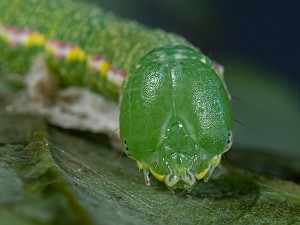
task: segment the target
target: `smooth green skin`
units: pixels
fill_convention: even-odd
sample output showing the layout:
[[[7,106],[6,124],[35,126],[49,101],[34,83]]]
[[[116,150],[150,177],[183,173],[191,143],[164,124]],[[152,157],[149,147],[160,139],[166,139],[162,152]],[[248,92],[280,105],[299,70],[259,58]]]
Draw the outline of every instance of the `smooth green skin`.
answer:
[[[213,157],[221,154],[228,150],[229,140],[233,130],[233,116],[229,99],[221,78],[216,72],[211,64],[210,60],[197,51],[183,46],[169,46],[162,48],[154,49],[141,59],[138,64],[132,67],[123,87],[120,120],[120,132],[122,140],[126,144],[128,155],[143,164],[145,170],[150,168],[160,175],[164,175],[169,179],[176,178],[174,188],[178,187],[182,184],[176,182],[178,178],[185,182],[186,178],[200,173],[208,167],[210,161]],[[191,183],[186,189],[195,183],[188,178]],[[168,187],[171,181],[165,180]],[[204,58],[206,63],[201,62]]]
[[[128,155],[142,164],[145,170],[151,169],[160,175],[167,176],[165,182],[167,186],[180,187],[177,177],[189,186],[193,185],[196,175],[209,168],[212,158],[221,154],[228,150],[229,132],[232,140],[233,118],[230,103],[226,91],[225,83],[222,77],[208,58],[182,37],[156,29],[150,29],[131,21],[118,19],[110,13],[105,13],[101,9],[87,4],[75,3],[69,0],[0,0],[0,23],[21,28],[27,28],[38,31],[50,39],[56,39],[80,46],[87,54],[105,56],[114,67],[125,70],[128,74],[122,92],[122,97],[120,117],[120,128],[121,138],[129,150]],[[35,53],[30,53],[21,49],[16,49],[14,54],[10,55],[10,49],[5,46],[8,50],[0,56],[0,70],[7,68],[8,72],[25,72],[30,65]],[[63,77],[68,67],[61,64],[56,71]],[[67,85],[73,85],[81,82],[83,75],[76,80],[62,79],[68,81]]]

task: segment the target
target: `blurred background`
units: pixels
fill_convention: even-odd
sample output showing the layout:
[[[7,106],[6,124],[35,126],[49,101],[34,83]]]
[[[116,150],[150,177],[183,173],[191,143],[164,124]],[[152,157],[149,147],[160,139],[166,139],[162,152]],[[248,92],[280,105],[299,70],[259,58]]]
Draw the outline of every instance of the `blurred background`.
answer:
[[[185,37],[194,44],[202,49],[206,54],[211,56],[223,54],[235,56],[245,59],[274,70],[284,75],[284,79],[293,84],[299,78],[300,42],[300,2],[295,0],[279,1],[247,1],[229,0],[225,1],[219,0],[206,1],[190,0],[185,1],[177,0],[166,0],[162,1],[156,0],[149,1],[129,0],[125,3],[121,0],[108,1],[102,0],[88,0],[98,3],[101,7],[115,12],[122,17],[132,18],[142,23],[152,27],[158,27],[168,31],[177,33]]]
[[[204,1],[194,0],[181,1],[179,0],[149,1],[129,0],[125,1],[119,0],[110,1],[100,0],[85,0],[94,2],[104,9],[115,12],[118,16],[134,19],[148,26],[180,34],[202,50],[205,54],[225,67],[225,78],[231,93],[234,97],[232,101],[235,118],[235,137],[233,149],[234,157],[242,152],[241,159],[237,159],[243,165],[249,164],[251,166],[259,164],[258,160],[271,160],[271,156],[275,156],[274,160],[287,158],[288,164],[298,167],[292,179],[300,180],[298,161],[300,157],[300,126],[299,69],[300,59],[299,55],[300,49],[300,2],[291,0],[283,1],[245,1],[229,0],[225,1],[217,0]],[[262,162],[262,167],[267,167],[267,171],[276,171],[270,167],[278,162]],[[283,176],[294,173],[296,167],[281,171]],[[283,168],[290,167],[284,164]]]

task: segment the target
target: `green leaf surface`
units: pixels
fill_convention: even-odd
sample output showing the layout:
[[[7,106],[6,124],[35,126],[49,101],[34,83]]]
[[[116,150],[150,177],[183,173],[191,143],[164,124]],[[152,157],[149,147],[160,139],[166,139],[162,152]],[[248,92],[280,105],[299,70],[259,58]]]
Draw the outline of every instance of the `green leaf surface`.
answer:
[[[0,154],[1,158],[0,169],[0,224],[149,224],[293,224],[300,224],[300,186],[292,182],[275,179],[270,179],[236,167],[226,164],[227,171],[225,175],[217,180],[211,180],[207,183],[199,182],[196,187],[191,193],[169,192],[164,185],[152,179],[152,187],[145,187],[142,175],[138,170],[134,162],[125,156],[121,156],[95,138],[90,138],[80,133],[68,132],[52,127],[47,127],[43,120],[26,116],[1,114],[0,119],[0,133],[1,141]]]
[[[0,115],[0,122],[1,126],[0,131],[0,189],[1,193],[0,206],[0,224],[92,224],[91,219],[78,202],[70,187],[65,181],[57,168],[50,151],[48,144],[45,140],[46,126],[42,121],[24,116]]]

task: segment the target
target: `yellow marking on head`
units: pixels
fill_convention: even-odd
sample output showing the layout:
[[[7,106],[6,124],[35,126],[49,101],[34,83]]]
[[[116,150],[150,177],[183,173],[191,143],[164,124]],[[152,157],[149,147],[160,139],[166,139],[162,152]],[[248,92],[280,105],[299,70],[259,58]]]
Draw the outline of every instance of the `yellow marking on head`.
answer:
[[[99,70],[102,77],[105,77],[107,74],[109,69],[109,65],[106,61],[104,62],[103,62],[100,66]]]
[[[199,180],[203,178],[207,173],[208,172],[210,167],[209,167],[205,169],[199,174],[195,174],[196,179]]]
[[[150,171],[155,178],[160,181],[164,181],[165,176],[163,175],[161,175],[157,173],[150,167],[150,169],[149,167]]]
[[[219,164],[220,163],[222,154],[218,155],[212,158],[210,162],[210,166],[213,167],[217,167]]]
[[[142,170],[144,169],[144,164],[138,161],[136,161],[139,169]]]
[[[146,164],[142,162],[138,161],[136,161],[139,169],[142,170],[148,170],[149,168],[150,167]]]
[[[83,61],[86,59],[86,55],[85,54],[80,48],[76,47],[75,47],[71,49],[69,53],[68,51],[67,58],[68,61],[73,61],[78,60],[82,62]]]
[[[212,169],[218,166],[221,160],[222,154],[219,155],[217,155],[213,157],[210,161],[209,166],[200,173],[199,174],[195,174],[196,179],[199,180],[203,178],[207,174],[211,167]]]
[[[26,48],[27,47],[38,46],[44,46],[46,42],[46,40],[44,36],[36,32],[35,32],[31,34],[27,39],[25,43]]]

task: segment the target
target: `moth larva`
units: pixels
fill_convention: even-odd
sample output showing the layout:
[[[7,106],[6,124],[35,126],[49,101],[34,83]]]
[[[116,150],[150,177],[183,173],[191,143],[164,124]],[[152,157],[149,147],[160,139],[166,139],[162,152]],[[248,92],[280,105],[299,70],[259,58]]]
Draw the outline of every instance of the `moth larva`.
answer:
[[[183,38],[157,29],[148,28],[131,21],[118,19],[114,15],[107,13],[96,7],[67,0],[57,0],[53,1],[43,0],[38,1],[34,0],[25,1],[19,0],[0,0],[0,46],[3,50],[0,56],[0,72],[8,71],[21,73],[26,71],[32,58],[38,52],[45,52],[48,66],[60,79],[62,85],[71,85],[84,86],[117,101],[121,95],[120,128],[120,135],[127,155],[137,161],[138,167],[144,171],[146,185],[150,185],[149,170],[157,180],[164,182],[171,189],[180,188],[191,189],[197,180],[203,179],[207,181],[214,169],[220,162],[222,154],[228,150],[232,144],[233,136],[233,117],[229,97],[223,76],[209,58],[202,54],[200,50],[195,47]]]

